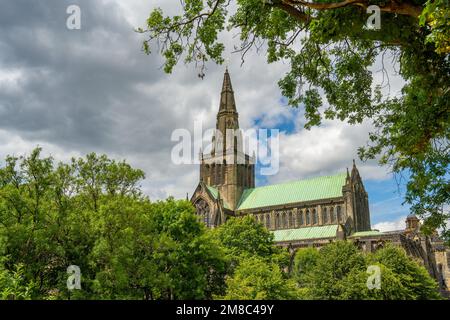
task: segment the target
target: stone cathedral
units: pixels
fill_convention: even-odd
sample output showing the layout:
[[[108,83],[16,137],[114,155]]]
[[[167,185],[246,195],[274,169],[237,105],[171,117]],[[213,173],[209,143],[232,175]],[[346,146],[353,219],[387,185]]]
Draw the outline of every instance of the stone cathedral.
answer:
[[[216,125],[216,131],[213,136],[211,152],[207,154],[200,153],[200,181],[191,199],[204,223],[212,228],[225,222],[229,216],[253,215],[256,220],[275,232],[275,237],[281,237],[290,231],[297,230],[303,233],[315,234],[325,236],[338,233],[347,234],[370,230],[370,221],[368,196],[354,161],[352,170],[334,175],[317,177],[255,188],[255,158],[243,152],[239,127],[239,119],[229,72],[225,70]],[[286,237],[293,240],[296,236]]]
[[[402,230],[383,232],[371,229],[368,196],[361,177],[354,161],[351,169],[334,175],[323,176],[258,187],[255,186],[255,157],[244,153],[242,146],[242,136],[239,129],[239,119],[229,72],[225,70],[219,108],[217,115],[215,132],[212,138],[211,151],[207,153],[200,152],[200,180],[190,200],[196,208],[197,215],[207,226],[212,228],[224,223],[230,217],[250,215],[274,234],[274,241],[279,245],[287,248],[292,252],[301,247],[321,247],[333,241],[346,239],[353,242],[362,250],[371,252],[383,246],[387,242],[403,247],[407,253],[422,262],[429,272],[438,282],[443,294],[450,296],[450,250],[438,236],[425,236],[420,231],[420,221],[415,215],[409,215],[406,219],[406,228]]]

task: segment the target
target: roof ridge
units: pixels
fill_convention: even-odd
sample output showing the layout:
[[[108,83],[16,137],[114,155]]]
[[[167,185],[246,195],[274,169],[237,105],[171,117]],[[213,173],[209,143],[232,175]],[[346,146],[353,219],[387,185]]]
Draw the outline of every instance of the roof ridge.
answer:
[[[344,172],[340,172],[342,173],[338,173],[330,175],[317,176],[303,179],[297,180],[286,181],[284,182],[272,184],[250,188],[244,189],[247,190],[252,190],[256,189],[269,187],[274,186],[279,186],[289,184],[306,181],[310,181],[315,179],[324,178],[342,176],[347,174]]]
[[[238,210],[243,210],[253,208],[258,208],[278,205],[282,205],[329,198],[342,197],[342,188],[346,182],[346,172],[336,174],[320,176],[304,179],[252,188],[245,189],[239,200],[238,206]]]

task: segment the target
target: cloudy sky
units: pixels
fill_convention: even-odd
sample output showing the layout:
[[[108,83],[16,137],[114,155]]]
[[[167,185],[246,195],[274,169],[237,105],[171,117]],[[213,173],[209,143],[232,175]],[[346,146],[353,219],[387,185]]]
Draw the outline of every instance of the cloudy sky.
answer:
[[[2,0],[0,15],[0,160],[8,154],[23,155],[38,145],[44,147],[44,152],[62,161],[91,152],[104,153],[113,158],[124,159],[147,173],[142,187],[152,199],[160,199],[171,195],[180,198],[192,193],[198,181],[198,165],[174,165],[171,160],[171,151],[176,143],[171,140],[171,133],[178,128],[193,129],[194,120],[202,120],[204,128],[214,127],[224,69],[209,63],[205,79],[200,80],[193,66],[178,65],[170,76],[161,70],[163,60],[157,55],[146,56],[141,50],[142,35],[135,33],[132,29],[143,25],[152,8],[159,6],[172,12],[179,6],[179,0],[69,0]],[[352,126],[336,121],[327,121],[320,127],[307,131],[302,128],[303,119],[301,109],[293,110],[284,105],[277,83],[289,66],[284,63],[267,65],[263,54],[251,52],[242,67],[239,54],[226,53],[242,128],[280,128],[280,169],[277,175],[258,180],[258,185],[345,171],[345,167],[350,167],[358,146],[365,145],[371,123]],[[368,191],[373,226],[385,230],[402,228],[409,208],[402,205],[402,190],[389,172],[375,163],[362,163],[356,161]],[[75,4],[81,8],[81,30],[66,29],[67,6]],[[236,41],[233,32],[221,36],[230,48]],[[401,88],[401,81],[392,76],[391,82],[393,94]],[[383,76],[376,72],[376,80]]]

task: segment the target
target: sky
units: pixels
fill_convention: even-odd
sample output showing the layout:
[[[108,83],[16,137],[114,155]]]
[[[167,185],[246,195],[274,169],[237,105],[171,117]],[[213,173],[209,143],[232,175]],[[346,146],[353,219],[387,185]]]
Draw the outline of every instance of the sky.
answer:
[[[0,166],[6,155],[25,155],[37,146],[42,146],[45,155],[51,155],[59,162],[94,152],[127,162],[147,173],[141,189],[153,200],[169,197],[185,198],[187,193],[191,195],[198,182],[198,165],[176,165],[171,160],[171,151],[176,143],[170,139],[174,129],[184,128],[193,131],[194,121],[202,121],[204,129],[214,127],[216,114],[218,110],[224,67],[209,62],[204,80],[199,78],[194,66],[179,64],[169,76],[162,71],[163,60],[158,54],[146,56],[141,49],[145,36],[132,31],[137,27],[145,27],[145,21],[153,7],[161,7],[169,13],[177,12],[179,0],[38,0],[2,0],[0,15]],[[261,185],[342,172],[357,158],[357,148],[367,142],[371,124],[369,120],[359,125],[351,125],[338,121],[324,121],[321,126],[306,131],[302,126],[305,121],[301,108],[293,109],[287,106],[276,83],[290,67],[286,61],[267,65],[264,52],[250,52],[242,66],[240,55],[226,51],[225,56],[232,81],[241,129],[258,128],[279,129],[280,168],[276,175],[257,178],[257,184]],[[364,162],[356,161],[369,196],[372,227],[384,231],[402,229],[409,207],[403,204],[404,188],[386,168],[379,167],[375,161]],[[70,30],[66,27],[67,7],[74,4],[81,8],[81,30]],[[238,44],[235,30],[220,36],[228,49]],[[395,76],[393,68],[387,67],[392,72],[390,94],[398,94],[403,81]],[[382,73],[378,71],[381,64],[379,60],[373,68],[375,80],[381,81]]]

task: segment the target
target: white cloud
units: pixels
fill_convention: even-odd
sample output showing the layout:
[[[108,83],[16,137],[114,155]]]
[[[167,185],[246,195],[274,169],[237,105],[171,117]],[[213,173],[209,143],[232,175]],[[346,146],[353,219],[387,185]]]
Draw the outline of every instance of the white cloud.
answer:
[[[280,181],[288,179],[298,179],[318,175],[332,174],[338,172],[345,172],[347,166],[351,171],[352,159],[357,159],[357,148],[366,144],[368,137],[368,133],[372,126],[366,122],[359,125],[353,125],[345,124],[337,120],[327,120],[319,127],[315,127],[310,130],[300,129],[293,133],[289,134],[284,133],[280,134],[280,171],[278,175],[268,178],[272,181]],[[361,175],[365,179],[386,179],[388,176],[387,169],[379,167],[375,161],[369,161],[365,163],[356,162]],[[298,122],[302,120],[297,119]]]
[[[192,192],[198,180],[198,165],[174,165],[170,159],[171,148],[175,145],[170,139],[171,132],[177,128],[193,129],[194,120],[200,117],[204,119],[204,128],[213,127],[218,106],[224,67],[210,64],[204,81],[197,77],[193,66],[177,65],[172,75],[166,75],[160,68],[163,59],[156,54],[146,57],[139,48],[144,37],[133,32],[134,27],[143,26],[151,9],[158,6],[171,10],[179,7],[178,1],[105,0],[101,2],[80,1],[83,17],[82,31],[70,32],[64,29],[64,10],[43,6],[32,7],[29,18],[22,17],[22,8],[15,7],[13,2],[7,3],[11,18],[7,27],[14,31],[0,33],[0,45],[8,49],[0,51],[0,91],[7,94],[0,95],[0,115],[7,118],[0,128],[0,161],[8,154],[27,154],[37,145],[43,146],[45,154],[52,154],[58,161],[92,152],[105,153],[113,158],[124,159],[147,172],[143,187],[153,200],[170,195],[181,198]],[[280,173],[270,178],[270,182],[274,182],[342,171],[351,166],[351,158],[357,158],[356,148],[365,144],[370,125],[366,123],[353,127],[338,121],[325,121],[322,126],[306,131],[299,125],[304,122],[300,114],[280,105],[281,97],[277,82],[289,68],[289,64],[277,63],[268,65],[264,53],[249,52],[244,66],[240,66],[240,55],[229,53],[236,41],[231,33],[222,33],[221,37],[229,49],[226,53],[242,129],[253,127],[255,120],[259,120],[259,126],[272,128],[289,119],[295,118],[296,128],[293,133],[280,135]],[[357,164],[364,179],[385,179],[387,173],[374,162]],[[29,30],[34,30],[41,41],[36,42]],[[64,5],[57,0],[54,5]]]
[[[404,230],[406,226],[405,222],[406,218],[406,216],[402,216],[397,219],[392,221],[386,221],[380,222],[372,226],[372,229],[374,229],[378,230],[382,232],[393,231],[400,230]]]

